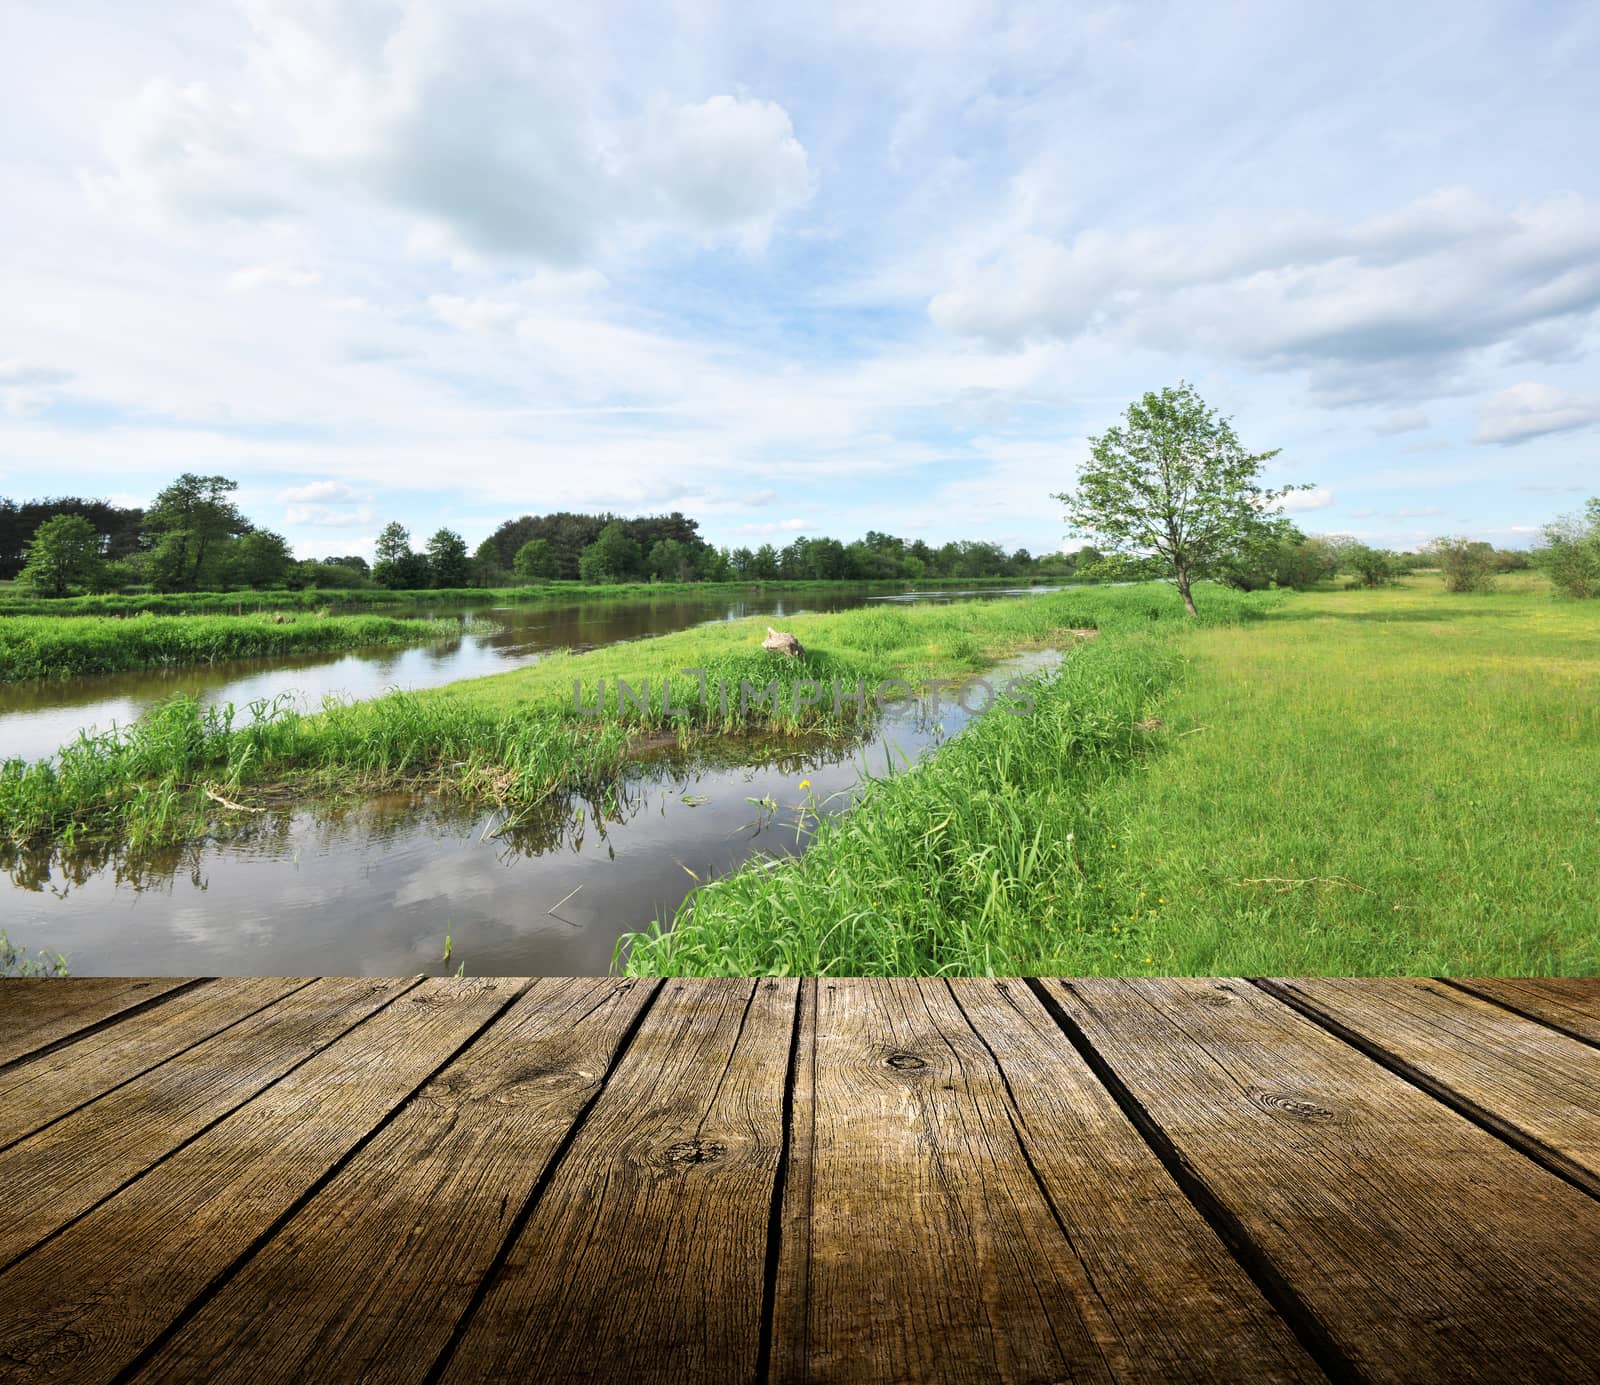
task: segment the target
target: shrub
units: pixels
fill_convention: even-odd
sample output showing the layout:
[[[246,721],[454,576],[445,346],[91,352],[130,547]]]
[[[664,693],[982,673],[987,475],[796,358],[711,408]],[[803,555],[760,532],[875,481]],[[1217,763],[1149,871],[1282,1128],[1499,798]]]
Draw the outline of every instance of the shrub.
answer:
[[[1600,496],[1588,500],[1584,514],[1564,516],[1544,528],[1545,546],[1536,556],[1559,594],[1578,599],[1600,598]]]
[[[1447,536],[1434,541],[1429,550],[1441,570],[1446,590],[1455,593],[1488,591],[1492,589],[1496,562],[1495,550],[1489,543]]]

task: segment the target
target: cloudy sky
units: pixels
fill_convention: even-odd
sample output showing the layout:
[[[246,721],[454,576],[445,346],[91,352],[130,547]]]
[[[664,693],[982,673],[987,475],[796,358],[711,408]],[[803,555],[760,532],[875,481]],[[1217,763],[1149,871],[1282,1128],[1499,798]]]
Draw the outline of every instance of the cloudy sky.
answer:
[[[0,6],[0,494],[85,493],[141,503],[180,469],[236,476],[246,512],[289,535],[303,556],[365,551],[385,519],[482,538],[504,517],[552,509],[687,510],[718,543],[881,528],[938,542],[967,535],[1045,550],[1064,537],[1056,503],[1092,435],[1141,392],[1187,376],[1256,449],[1282,447],[1274,479],[1317,484],[1298,498],[1304,527],[1406,546],[1446,531],[1517,543],[1600,487],[1600,6],[1573,4],[1019,4],[479,3],[475,0],[56,0]]]

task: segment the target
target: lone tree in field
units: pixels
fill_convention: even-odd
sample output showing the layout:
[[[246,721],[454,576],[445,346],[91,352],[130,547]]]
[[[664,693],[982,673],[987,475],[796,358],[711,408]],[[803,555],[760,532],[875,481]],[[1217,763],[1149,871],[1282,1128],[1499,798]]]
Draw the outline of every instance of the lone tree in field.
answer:
[[[46,596],[65,597],[72,585],[92,585],[103,565],[100,554],[100,537],[86,518],[75,514],[57,514],[40,524],[25,549],[26,561],[18,579],[20,584]]]
[[[1090,439],[1091,457],[1079,474],[1077,491],[1054,495],[1067,506],[1067,520],[1077,534],[1094,537],[1101,548],[1111,553],[1155,555],[1178,590],[1190,615],[1196,614],[1191,585],[1241,553],[1279,513],[1276,502],[1294,486],[1272,491],[1258,485],[1261,468],[1278,450],[1251,455],[1239,442],[1228,419],[1217,415],[1185,381],[1150,393],[1127,408],[1124,422]]]

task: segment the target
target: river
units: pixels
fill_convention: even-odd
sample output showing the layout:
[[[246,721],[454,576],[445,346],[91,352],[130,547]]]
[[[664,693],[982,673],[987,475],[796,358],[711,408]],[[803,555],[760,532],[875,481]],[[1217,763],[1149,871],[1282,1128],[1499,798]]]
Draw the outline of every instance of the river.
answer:
[[[349,807],[306,806],[239,819],[230,833],[142,854],[104,843],[23,851],[0,846],[0,917],[14,944],[66,953],[74,975],[384,975],[430,973],[577,975],[606,973],[619,935],[670,915],[695,884],[735,870],[754,853],[789,854],[804,849],[815,815],[845,811],[866,777],[904,768],[961,728],[969,715],[946,696],[936,716],[925,703],[896,706],[851,742],[734,740],[721,745],[712,759],[665,755],[636,764],[618,802],[567,801],[509,830],[501,816],[411,795],[380,796]],[[278,662],[270,669],[239,666],[52,685],[60,700],[33,707],[13,701],[0,723],[28,717],[57,743],[90,719],[130,716],[155,699],[183,688],[218,702],[294,691],[307,700],[329,692],[372,696],[394,686],[425,687],[516,666],[553,647],[596,646],[716,620],[842,608],[870,599],[853,594],[804,598],[606,603],[495,610],[497,628],[429,648]],[[1047,654],[1002,665],[1001,679],[1051,663]]]

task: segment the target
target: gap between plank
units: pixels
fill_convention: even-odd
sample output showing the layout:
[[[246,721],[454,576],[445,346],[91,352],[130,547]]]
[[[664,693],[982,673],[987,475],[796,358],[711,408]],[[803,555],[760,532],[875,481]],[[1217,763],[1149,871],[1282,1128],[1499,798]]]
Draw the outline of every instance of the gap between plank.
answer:
[[[112,1025],[145,1012],[216,978],[210,977],[196,977],[157,994],[135,1002],[128,1007],[111,1014],[0,1064],[0,1075],[12,1068],[44,1057],[67,1045],[88,1037]]]
[[[528,980],[477,1028],[329,1168],[298,1197],[229,1264],[216,1274],[170,1323],[156,1335],[115,1378],[115,1385],[131,1381],[210,1300],[325,1186],[407,1106],[425,1086],[454,1061],[532,987],[534,981]],[[425,978],[420,975],[408,986],[255,1094],[259,1096],[343,1038],[389,1008],[421,984]]]
[[[92,1204],[49,1232],[38,1241],[17,1255],[0,1267],[0,1275],[8,1272],[23,1260],[54,1240],[116,1196],[176,1155],[195,1141],[199,1139],[244,1106],[288,1076],[305,1062],[348,1033],[372,1015],[368,1015],[359,1020],[311,1054],[280,1075],[241,1102],[221,1113],[169,1150],[157,1157],[150,1163],[133,1174]],[[240,1023],[284,1000],[288,999],[314,983],[314,978],[301,987],[284,995],[235,1022]],[[420,983],[422,979],[420,975],[406,990],[400,991],[391,1000],[371,1013],[378,1013]],[[171,1058],[146,1070],[146,1072],[155,1071]],[[229,1025],[224,1029],[208,1037],[215,1038],[234,1025]],[[121,1087],[128,1084],[122,1083],[108,1091],[107,1095]],[[56,1122],[52,1121],[38,1129],[43,1130]],[[197,1042],[209,1042],[208,1038]],[[171,1055],[175,1058],[182,1054]],[[190,1045],[191,1049],[199,1045]],[[129,1078],[130,1083],[136,1078]],[[56,1119],[66,1119],[64,1116]],[[181,1051],[188,1052],[189,1048]],[[92,1104],[87,1102],[83,1105]],[[139,1074],[135,1076],[144,1076]]]
[[[76,1105],[0,1146],[0,1154],[75,1114],[96,1102],[212,1040],[314,984],[317,978],[308,978],[299,986],[274,998],[216,1030],[196,1040],[146,1068],[132,1074],[123,1080],[88,1097]]]
[[[1593,1048],[1600,1049],[1600,1041],[1569,1028],[1558,1021],[1523,1008],[1497,996],[1477,989],[1468,983],[1445,977],[1437,977],[1432,979],[1481,1001],[1486,1001],[1522,1018],[1546,1027]]]
[[[800,978],[797,983],[782,1106],[780,1151],[774,1174],[774,1184],[770,1203],[755,1379],[765,1383],[770,1375],[782,1241],[783,1202],[790,1160],[798,1066],[799,1039],[802,1028],[802,1003],[808,979]]]
[[[1019,1102],[997,1053],[987,1038],[972,1021],[948,976],[944,981],[954,1004],[971,1031],[988,1054],[1007,1095],[1006,1118],[1025,1164],[1069,1251],[1078,1265],[1091,1292],[1105,1314],[1106,1322],[1121,1334],[1115,1316],[1101,1294],[1091,1268],[1078,1251],[1065,1219],[1031,1153],[1023,1133],[1026,1127]],[[1116,1377],[1115,1363],[1108,1359],[1097,1335],[1090,1329],[1089,1335],[1109,1376]],[[1007,995],[1006,1000],[1015,1008],[1015,1003]]]
[[[520,1236],[564,1160],[591,1111],[603,1095],[665,987],[665,981],[658,980],[653,991],[640,1007],[623,1034],[604,1075],[589,1099],[581,1106],[567,1131],[548,1159],[538,1178],[510,1223],[500,1246],[484,1273],[446,1342],[423,1379],[426,1385],[435,1385],[439,1381]]]
[[[1600,1179],[1548,1144],[1380,1046],[1377,1042],[1322,1011],[1306,997],[1286,991],[1267,978],[1246,978],[1256,987],[1446,1107],[1591,1198],[1600,1199]]]
[[[1027,984],[1179,1188],[1329,1379],[1342,1385],[1364,1381],[1364,1377],[1311,1309],[1302,1301],[1265,1252],[1256,1244],[1232,1210],[1217,1196],[1079,1026],[1038,978],[1027,978]]]

